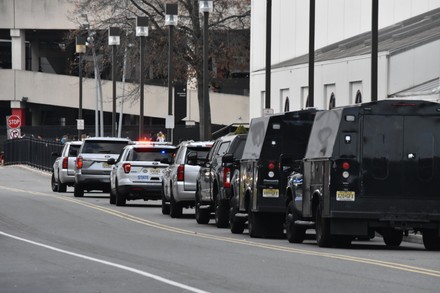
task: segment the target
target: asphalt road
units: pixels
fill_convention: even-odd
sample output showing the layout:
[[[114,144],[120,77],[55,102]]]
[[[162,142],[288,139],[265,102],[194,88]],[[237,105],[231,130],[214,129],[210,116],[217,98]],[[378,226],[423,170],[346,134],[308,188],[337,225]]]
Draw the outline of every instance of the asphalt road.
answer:
[[[246,234],[233,236],[228,229],[218,229],[213,225],[197,225],[193,210],[186,210],[183,219],[172,219],[161,214],[160,202],[132,201],[125,207],[117,207],[109,204],[108,194],[98,193],[86,193],[84,198],[74,198],[72,187],[65,193],[53,193],[50,188],[50,178],[48,174],[17,166],[2,167],[0,169],[0,292],[221,292],[376,292],[440,292],[440,253],[426,251],[422,244],[405,242],[398,249],[387,249],[380,238],[362,242],[354,242],[350,249],[324,249],[318,247],[313,239],[294,245],[282,239],[252,239]]]

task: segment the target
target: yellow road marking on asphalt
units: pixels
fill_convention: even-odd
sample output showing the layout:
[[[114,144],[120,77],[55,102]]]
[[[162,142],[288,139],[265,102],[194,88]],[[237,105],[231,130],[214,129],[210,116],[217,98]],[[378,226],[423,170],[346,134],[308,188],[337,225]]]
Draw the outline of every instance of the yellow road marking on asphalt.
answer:
[[[46,193],[30,191],[2,186],[0,186],[1,189],[3,189],[15,192],[23,192],[43,196],[47,196],[67,201],[90,208],[118,217],[122,219],[158,229],[190,236],[194,236],[202,238],[255,247],[277,251],[305,255],[325,257],[335,259],[373,265],[430,276],[436,277],[440,277],[440,271],[391,262],[366,258],[352,256],[340,254],[336,254],[296,248],[256,242],[243,239],[242,240],[233,238],[202,233],[170,226],[162,224],[141,218],[110,208],[104,207],[78,199],[64,196],[57,196]]]

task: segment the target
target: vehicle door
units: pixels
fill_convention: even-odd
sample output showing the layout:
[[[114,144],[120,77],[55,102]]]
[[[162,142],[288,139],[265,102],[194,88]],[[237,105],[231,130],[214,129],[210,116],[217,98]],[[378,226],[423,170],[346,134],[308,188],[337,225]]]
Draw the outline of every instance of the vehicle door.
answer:
[[[231,141],[225,141],[220,143],[218,148],[214,155],[214,156],[212,160],[211,171],[209,175],[210,177],[210,195],[212,201],[214,198],[214,193],[219,191],[219,189],[223,187],[223,174],[222,157],[227,153],[231,143]]]
[[[433,198],[440,188],[440,173],[438,149],[435,145],[440,142],[439,124],[438,117],[425,115],[421,116],[365,115],[363,119],[363,148],[362,152],[365,196],[372,197],[393,197],[398,198],[416,196],[420,198]]]
[[[220,145],[218,141],[216,141],[208,153],[206,163],[201,166],[199,172],[199,177],[198,181],[200,189],[200,194],[203,199],[206,199],[211,198],[211,191],[212,172],[213,160],[215,160],[215,155],[218,149],[219,145]]]

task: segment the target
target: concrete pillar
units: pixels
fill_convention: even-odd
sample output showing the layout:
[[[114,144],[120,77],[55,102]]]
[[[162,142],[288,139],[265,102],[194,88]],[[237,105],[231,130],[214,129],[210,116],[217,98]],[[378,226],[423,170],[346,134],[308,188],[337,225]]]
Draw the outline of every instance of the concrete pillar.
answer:
[[[15,29],[11,29],[10,31],[12,43],[12,69],[20,70],[24,70],[26,69],[25,50],[25,31],[23,30]]]

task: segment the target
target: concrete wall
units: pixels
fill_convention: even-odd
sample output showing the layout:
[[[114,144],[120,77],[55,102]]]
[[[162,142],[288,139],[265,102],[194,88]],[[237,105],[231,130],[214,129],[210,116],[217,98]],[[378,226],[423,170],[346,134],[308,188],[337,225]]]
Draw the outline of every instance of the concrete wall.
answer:
[[[0,28],[7,29],[77,29],[79,25],[73,21],[68,18],[74,16],[72,13],[74,6],[73,1],[67,0],[0,0]]]
[[[0,100],[21,100],[23,96],[28,98],[28,102],[49,105],[62,106],[74,108],[78,108],[79,98],[79,79],[76,77],[27,71],[15,70],[6,70],[0,70]],[[245,96],[210,93],[212,119],[212,123],[217,124],[223,124],[227,125],[233,123],[249,121],[249,97]],[[144,91],[144,115],[155,117],[166,117],[168,113],[168,89],[165,87],[153,86],[145,86]],[[95,79],[83,79],[83,108],[94,110],[96,105],[95,84]],[[197,94],[196,90],[189,90],[187,107],[188,111],[188,120],[199,121]],[[112,112],[112,81],[103,81],[103,101],[104,111]],[[136,115],[139,115],[139,102],[138,97],[124,103],[124,113]],[[117,84],[117,95],[122,95],[122,85],[119,81]],[[135,85],[131,84],[126,84],[126,92]]]

